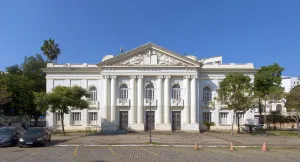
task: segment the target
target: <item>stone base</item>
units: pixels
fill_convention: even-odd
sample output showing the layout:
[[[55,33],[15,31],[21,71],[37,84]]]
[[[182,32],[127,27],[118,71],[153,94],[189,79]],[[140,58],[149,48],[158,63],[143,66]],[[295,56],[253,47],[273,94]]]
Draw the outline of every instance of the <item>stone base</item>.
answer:
[[[115,131],[119,129],[118,124],[114,123],[102,123],[101,126],[101,131],[108,131],[106,132],[111,131]]]
[[[154,130],[159,131],[168,132],[172,132],[172,127],[171,123],[159,123],[157,124],[156,125],[156,129]]]
[[[194,124],[188,123],[184,123],[183,126],[183,130],[182,128],[183,131],[193,133],[194,132],[195,133],[199,133],[199,124],[195,123]]]
[[[131,132],[144,132],[145,130],[145,128],[144,123],[129,123],[128,126],[128,131]]]

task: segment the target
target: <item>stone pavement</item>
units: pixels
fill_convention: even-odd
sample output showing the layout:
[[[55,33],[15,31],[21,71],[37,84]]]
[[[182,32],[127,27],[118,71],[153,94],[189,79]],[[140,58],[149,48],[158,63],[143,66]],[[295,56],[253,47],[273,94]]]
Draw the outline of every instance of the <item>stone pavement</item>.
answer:
[[[103,147],[99,146],[89,147],[81,146],[59,147],[54,147],[49,146],[45,147],[28,147],[24,148],[14,147],[8,147],[0,148],[0,162],[50,162],[54,161],[61,162],[102,162],[107,161],[114,162],[122,161],[129,162],[140,161],[144,162],[148,161],[155,162],[161,161],[166,162],[186,162],[196,161],[209,162],[227,162],[231,161],[236,162],[240,161],[247,162],[259,161],[270,162],[292,162],[299,161],[300,157],[299,153],[300,149],[288,149],[284,148],[278,149],[271,149],[267,152],[263,152],[257,148],[249,148],[237,149],[233,152],[230,152],[228,148],[206,148],[195,151],[191,148],[183,147],[138,147],[127,147],[107,146]]]
[[[257,136],[253,136],[248,134],[240,135],[230,136],[230,134],[216,133],[197,133],[193,134],[183,133],[178,133],[167,133],[163,134],[159,133],[154,133],[152,136],[152,142],[157,145],[184,145],[193,146],[197,141],[200,146],[221,146],[228,147],[231,141],[236,146],[261,146],[263,142],[267,142],[268,146],[285,147],[300,147],[300,138],[287,137],[277,136],[263,136],[261,135]],[[149,140],[149,133],[129,133],[131,134],[113,135],[80,135],[68,137],[65,139],[58,139],[54,135],[53,140],[55,145],[118,145],[145,145]]]

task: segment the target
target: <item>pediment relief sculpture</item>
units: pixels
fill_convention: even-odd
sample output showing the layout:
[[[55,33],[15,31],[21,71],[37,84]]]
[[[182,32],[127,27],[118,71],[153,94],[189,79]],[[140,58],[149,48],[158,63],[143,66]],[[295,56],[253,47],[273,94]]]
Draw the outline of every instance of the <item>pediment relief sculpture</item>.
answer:
[[[184,65],[182,66],[188,65],[180,61],[165,55],[161,54],[160,54],[158,58],[158,64],[161,65]]]

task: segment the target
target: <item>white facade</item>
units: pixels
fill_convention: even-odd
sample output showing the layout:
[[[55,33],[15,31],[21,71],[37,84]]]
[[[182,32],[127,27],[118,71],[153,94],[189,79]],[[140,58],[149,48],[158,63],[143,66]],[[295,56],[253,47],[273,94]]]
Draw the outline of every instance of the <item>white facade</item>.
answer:
[[[66,129],[86,129],[86,127],[99,127],[103,130],[127,129],[130,131],[144,131],[149,129],[153,129],[159,131],[169,131],[180,130],[190,132],[196,132],[204,128],[203,121],[210,121],[215,122],[217,128],[230,128],[233,112],[228,110],[220,103],[216,102],[214,106],[208,103],[217,95],[216,91],[221,80],[225,78],[225,74],[229,72],[241,72],[253,79],[256,70],[252,63],[240,64],[222,64],[222,57],[217,57],[199,60],[194,56],[183,56],[149,42],[144,45],[124,53],[117,56],[108,55],[104,57],[100,63],[92,65],[84,63],[79,65],[69,64],[60,65],[49,63],[45,69],[47,82],[47,92],[51,91],[53,87],[60,85],[67,86],[71,86],[78,85],[90,91],[91,95],[90,107],[82,110],[78,110],[71,108],[69,114],[65,114],[64,121]],[[47,126],[54,128],[60,128],[60,117],[55,113],[47,112]],[[240,121],[243,125],[248,119],[254,119],[254,111],[250,110],[244,114]]]

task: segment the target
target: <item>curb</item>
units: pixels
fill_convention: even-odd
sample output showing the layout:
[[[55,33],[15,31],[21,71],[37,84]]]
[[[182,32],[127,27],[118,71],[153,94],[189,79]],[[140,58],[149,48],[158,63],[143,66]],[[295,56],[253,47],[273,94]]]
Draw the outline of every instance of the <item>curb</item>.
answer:
[[[127,144],[129,145],[124,144],[126,145],[53,145],[56,147],[109,147],[107,146],[112,147],[194,147],[194,145],[159,145],[147,144],[135,145]],[[220,145],[200,145],[197,147],[202,148],[227,148],[230,146]],[[299,149],[300,147],[300,146],[268,146],[268,148],[290,148]],[[235,148],[260,148],[263,146],[259,146],[255,145],[257,146],[232,146]]]

